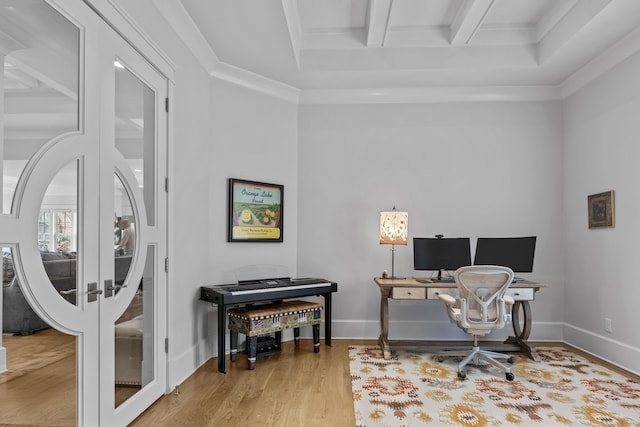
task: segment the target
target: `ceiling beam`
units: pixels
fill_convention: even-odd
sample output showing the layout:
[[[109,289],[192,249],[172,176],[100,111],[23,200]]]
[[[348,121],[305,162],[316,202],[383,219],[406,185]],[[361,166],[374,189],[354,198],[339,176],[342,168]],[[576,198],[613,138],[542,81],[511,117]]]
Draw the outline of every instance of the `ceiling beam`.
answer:
[[[388,29],[389,18],[391,11],[393,0],[369,0],[366,22],[366,43],[367,47],[383,47],[384,45]]]
[[[471,40],[478,30],[496,1],[494,0],[464,0],[450,27],[451,34],[450,39],[451,45],[464,45],[469,44]]]
[[[9,59],[11,65],[18,69],[23,73],[40,82],[39,86],[44,86],[49,87],[74,100],[78,100],[78,85],[75,76],[77,76],[77,66],[73,60],[61,60],[56,53],[48,50],[34,48],[14,52]]]
[[[17,67],[13,66],[7,62],[5,64],[4,75],[7,80],[12,80],[18,83],[27,88],[37,88],[41,86],[40,82],[35,78],[24,73],[20,71]],[[5,80],[5,86],[7,83]]]
[[[10,35],[0,30],[0,54],[5,55],[9,54],[15,50],[22,49],[26,49],[24,48],[28,47],[18,41]]]
[[[541,40],[538,46],[538,60],[539,64],[543,64],[552,56],[568,44],[573,39],[609,5],[612,0],[593,0],[588,2],[580,1],[576,2],[573,7],[559,21]]]
[[[536,43],[540,42],[558,23],[565,16],[575,7],[579,0],[570,0],[572,1],[560,2],[554,2],[539,20],[536,26]]]

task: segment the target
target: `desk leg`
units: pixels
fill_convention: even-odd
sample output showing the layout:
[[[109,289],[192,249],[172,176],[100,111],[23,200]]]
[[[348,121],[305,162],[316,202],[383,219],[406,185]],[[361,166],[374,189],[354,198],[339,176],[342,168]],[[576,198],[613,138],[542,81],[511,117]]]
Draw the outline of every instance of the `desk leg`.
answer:
[[[381,331],[380,337],[378,342],[380,347],[383,354],[384,359],[391,359],[391,351],[390,346],[388,340],[388,298],[390,294],[390,290],[385,290],[381,289],[380,313]]]
[[[325,303],[325,343],[327,346],[331,346],[331,327],[332,305],[332,297],[331,293],[323,294]]]
[[[219,304],[218,307],[218,371],[226,375],[225,368],[225,362],[226,354],[225,356],[226,338],[226,327],[227,309],[225,304]]]
[[[515,344],[519,346],[525,354],[535,361],[540,361],[541,358],[534,347],[530,346],[527,340],[530,334],[532,325],[532,316],[529,301],[516,301],[512,308],[512,323],[515,336],[510,337],[504,342],[508,344]],[[521,307],[523,312],[523,328],[520,327],[520,311]]]

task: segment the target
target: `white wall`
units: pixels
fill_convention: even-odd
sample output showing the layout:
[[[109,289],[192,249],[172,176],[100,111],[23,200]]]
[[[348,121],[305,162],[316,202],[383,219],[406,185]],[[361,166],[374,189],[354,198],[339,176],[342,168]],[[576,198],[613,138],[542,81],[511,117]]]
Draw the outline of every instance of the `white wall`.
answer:
[[[141,0],[134,2],[123,2],[123,7],[175,66],[175,91],[173,103],[173,147],[170,160],[171,178],[171,224],[173,241],[169,242],[172,251],[169,300],[170,326],[169,375],[170,387],[178,384],[209,358],[217,355],[216,310],[210,305],[199,300],[200,286],[235,282],[234,269],[251,264],[278,264],[287,267],[292,276],[296,276],[297,232],[297,105],[211,78],[153,5],[153,0]],[[227,214],[227,181],[229,177],[284,184],[284,243],[226,243]]]
[[[640,169],[637,164],[640,157],[640,78],[640,54],[635,54],[609,72],[566,100],[564,107],[565,125],[565,196],[564,209],[566,221],[566,272],[565,319],[567,324],[564,336],[568,342],[636,372],[640,372],[640,334],[638,330],[638,306],[640,291],[638,280],[637,258],[640,253]],[[587,195],[615,190],[615,228],[588,230]],[[604,332],[605,318],[612,319],[612,333]]]
[[[297,105],[214,79],[211,92],[212,102],[210,118],[213,129],[213,140],[207,145],[210,159],[209,185],[211,189],[210,200],[211,222],[208,230],[211,247],[209,270],[209,276],[215,283],[232,283],[236,281],[234,270],[239,267],[255,264],[278,264],[286,266],[293,277],[296,273],[297,233],[297,153]],[[283,200],[283,243],[253,242],[227,242],[228,178],[236,178],[284,185]]]
[[[299,222],[298,273],[302,276],[318,276],[337,281],[340,289],[334,300],[334,337],[377,338],[379,331],[379,292],[372,278],[391,268],[390,247],[378,244],[379,211],[395,207],[409,212],[409,237],[431,237],[441,233],[448,237],[472,237],[472,253],[477,237],[537,235],[538,241],[533,273],[525,276],[548,283],[549,287],[539,293],[532,307],[535,322],[532,339],[561,339],[563,287],[562,216],[562,113],[560,103],[547,102],[518,103],[458,103],[442,104],[301,106],[299,122]],[[456,327],[448,322],[444,308],[437,300],[424,303],[393,301],[390,307],[390,334],[397,338],[434,338],[451,339],[462,336]],[[413,249],[411,243],[405,247],[396,247],[396,276],[423,275],[428,272],[413,272]]]
[[[297,105],[266,95],[218,80],[213,80],[210,95],[212,100],[209,115],[213,137],[205,143],[208,162],[208,184],[209,224],[203,232],[208,234],[209,248],[207,275],[210,285],[236,282],[235,269],[249,265],[266,264],[285,266],[292,278],[296,276],[298,198],[297,147]],[[227,242],[228,178],[236,178],[284,185],[283,200],[283,242]],[[217,342],[216,321],[209,322],[210,328],[206,339],[210,342]],[[217,347],[212,351],[217,355]]]

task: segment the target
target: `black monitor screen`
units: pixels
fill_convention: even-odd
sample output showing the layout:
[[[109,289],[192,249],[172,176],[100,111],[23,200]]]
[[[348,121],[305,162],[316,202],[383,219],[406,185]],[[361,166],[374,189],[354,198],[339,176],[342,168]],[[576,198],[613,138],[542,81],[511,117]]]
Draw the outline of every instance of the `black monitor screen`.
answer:
[[[413,238],[414,262],[414,270],[455,270],[463,266],[471,265],[470,238]]]
[[[529,237],[495,238],[478,238],[474,260],[474,265],[498,265],[510,267],[514,272],[532,272],[536,240],[535,236]]]

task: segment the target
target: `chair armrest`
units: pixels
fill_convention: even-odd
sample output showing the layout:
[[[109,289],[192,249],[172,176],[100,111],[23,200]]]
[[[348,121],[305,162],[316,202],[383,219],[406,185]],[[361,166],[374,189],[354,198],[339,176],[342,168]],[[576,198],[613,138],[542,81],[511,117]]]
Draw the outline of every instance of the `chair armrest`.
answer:
[[[504,301],[506,304],[513,305],[515,302],[515,300],[509,295],[504,295]]]
[[[445,294],[439,294],[438,297],[447,305],[452,305],[456,303],[456,299],[453,297],[449,295]]]

